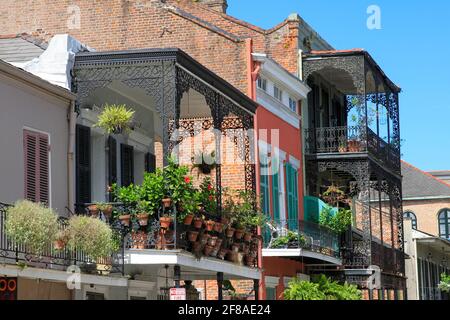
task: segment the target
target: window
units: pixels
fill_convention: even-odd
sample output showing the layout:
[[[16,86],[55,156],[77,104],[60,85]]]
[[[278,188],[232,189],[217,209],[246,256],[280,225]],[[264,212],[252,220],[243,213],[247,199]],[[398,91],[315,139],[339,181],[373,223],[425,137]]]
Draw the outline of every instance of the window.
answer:
[[[290,230],[297,230],[298,224],[298,173],[296,168],[290,163],[286,163],[286,183],[287,187],[288,209],[288,225]]]
[[[283,93],[284,92],[275,85],[274,86],[274,96],[277,100],[282,101]]]
[[[413,212],[409,211],[408,211],[404,213],[403,217],[406,218],[410,218],[412,221],[412,228],[415,230],[417,230],[417,220],[416,216]]]
[[[276,288],[270,287],[266,287],[266,300],[268,301],[272,301],[277,300],[276,297]]]
[[[263,176],[263,168],[261,165],[261,168],[260,185],[262,201],[263,206],[262,207],[263,212],[268,216],[270,216],[270,208],[269,187],[269,176],[265,174]]]
[[[280,220],[280,209],[279,188],[279,173],[278,171],[272,175],[272,193],[273,213],[273,217],[275,222],[279,222]]]
[[[90,292],[86,292],[86,300],[105,300],[105,297],[103,293]]]
[[[289,98],[289,106],[290,110],[297,113],[297,102],[294,98],[290,97]]]
[[[439,231],[440,237],[450,240],[450,209],[444,209],[439,212],[438,218],[439,226]]]
[[[23,133],[24,163],[25,175],[24,197],[28,200],[35,202],[39,202],[49,204],[50,197],[49,194],[50,185],[49,176],[49,138],[47,134],[45,134],[28,130],[24,130]]]
[[[77,125],[76,128],[76,200],[77,204],[90,203],[91,201],[91,133],[90,128],[85,126]]]
[[[262,90],[265,91],[267,91],[267,80],[263,78],[259,77],[257,81],[257,87]]]
[[[131,146],[123,144],[121,144],[121,185],[124,186],[128,186],[134,183],[134,148]]]

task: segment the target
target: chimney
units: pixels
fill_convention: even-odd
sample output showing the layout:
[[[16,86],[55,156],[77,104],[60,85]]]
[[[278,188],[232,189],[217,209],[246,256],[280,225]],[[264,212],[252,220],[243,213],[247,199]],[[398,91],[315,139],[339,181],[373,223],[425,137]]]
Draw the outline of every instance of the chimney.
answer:
[[[228,7],[227,0],[197,0],[196,2],[203,4],[207,6],[212,9],[221,13],[226,13]]]

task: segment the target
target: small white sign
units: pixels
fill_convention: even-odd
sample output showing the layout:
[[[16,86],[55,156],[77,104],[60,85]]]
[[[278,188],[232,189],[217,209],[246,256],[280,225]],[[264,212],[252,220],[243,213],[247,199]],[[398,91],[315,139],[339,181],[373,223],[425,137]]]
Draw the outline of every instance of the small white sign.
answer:
[[[170,300],[186,300],[186,289],[184,288],[170,288]]]

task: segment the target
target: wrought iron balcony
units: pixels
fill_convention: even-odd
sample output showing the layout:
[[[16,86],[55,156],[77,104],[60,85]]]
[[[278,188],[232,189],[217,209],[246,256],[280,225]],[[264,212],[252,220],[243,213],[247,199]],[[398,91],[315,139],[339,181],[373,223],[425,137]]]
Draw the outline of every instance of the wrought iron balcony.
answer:
[[[138,215],[133,215],[129,222],[122,220],[116,215],[110,218],[106,217],[100,212],[98,217],[110,223],[114,229],[121,230],[124,250],[183,250],[191,253],[198,258],[206,257],[229,261],[238,265],[254,268],[258,268],[258,249],[260,237],[256,235],[256,231],[250,232],[231,228],[228,221],[224,221],[221,216],[202,212],[203,218],[194,217],[190,222],[182,221],[177,218],[179,214],[174,206],[167,208],[161,207],[158,213],[149,217],[147,221],[140,221]],[[76,205],[78,214],[89,214],[88,203]],[[114,209],[123,209],[123,204],[113,203]],[[169,218],[165,226],[163,218]]]
[[[327,228],[311,222],[292,220],[278,220],[269,222],[263,231],[264,245],[264,249],[303,249],[336,258],[340,258],[340,236],[328,228]]]
[[[304,133],[305,137],[305,150],[307,154],[343,154],[368,153],[383,165],[397,172],[400,170],[400,151],[395,147],[387,143],[373,132],[370,128],[358,126],[342,126],[338,127],[330,127],[306,129]]]
[[[13,264],[22,264],[39,268],[59,270],[65,271],[70,266],[75,266],[79,267],[86,272],[94,271],[100,274],[119,273],[123,275],[124,273],[123,253],[119,252],[109,257],[94,260],[90,258],[83,252],[79,250],[70,250],[66,248],[62,250],[56,250],[53,245],[47,246],[41,254],[37,255],[30,248],[25,245],[14,242],[6,233],[7,208],[11,206],[0,202],[0,263]],[[60,217],[58,221],[60,231],[63,231],[67,226],[67,218]],[[95,267],[101,265],[101,269]]]

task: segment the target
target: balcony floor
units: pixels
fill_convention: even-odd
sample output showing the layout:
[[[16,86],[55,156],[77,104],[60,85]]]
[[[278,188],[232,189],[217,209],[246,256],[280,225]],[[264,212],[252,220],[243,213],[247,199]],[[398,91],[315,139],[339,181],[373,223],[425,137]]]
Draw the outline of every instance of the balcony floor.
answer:
[[[225,279],[231,279],[235,280],[242,279],[261,279],[261,270],[244,266],[214,258],[203,257],[199,260],[192,254],[183,250],[165,250],[167,251],[146,249],[147,250],[130,249],[125,251],[125,267],[130,266],[137,267],[150,272],[150,269],[159,268],[166,265],[171,266],[178,265],[181,269],[181,278],[184,280],[217,280],[217,272],[223,272]]]
[[[295,249],[286,249],[263,249],[262,252],[263,257],[274,257],[297,258],[308,258],[312,260],[329,263],[337,265],[341,265],[342,263],[341,259],[330,256],[320,253],[299,248]]]

